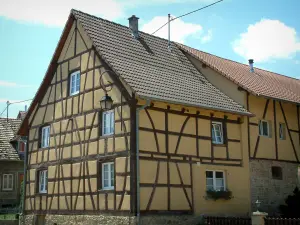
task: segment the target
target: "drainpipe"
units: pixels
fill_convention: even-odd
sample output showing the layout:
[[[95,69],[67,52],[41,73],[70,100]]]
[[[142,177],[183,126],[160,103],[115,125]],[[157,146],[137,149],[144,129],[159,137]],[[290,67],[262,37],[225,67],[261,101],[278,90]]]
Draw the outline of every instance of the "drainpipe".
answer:
[[[27,181],[26,177],[27,173],[26,175],[27,169],[27,162],[28,146],[28,139],[29,139],[27,136],[26,140],[27,141],[23,140],[22,140],[22,137],[21,137],[21,141],[23,141],[23,143],[27,143],[25,144],[24,155],[24,165],[23,182],[23,196],[21,196],[22,198],[22,207],[21,212],[22,216],[23,224],[25,224],[25,210],[24,206],[25,204],[26,188],[26,179]]]
[[[148,99],[146,99],[146,103],[140,107],[136,109],[136,168],[137,180],[136,184],[137,192],[137,225],[140,225],[140,183],[139,158],[139,113],[142,109],[143,110],[150,105],[150,100]]]

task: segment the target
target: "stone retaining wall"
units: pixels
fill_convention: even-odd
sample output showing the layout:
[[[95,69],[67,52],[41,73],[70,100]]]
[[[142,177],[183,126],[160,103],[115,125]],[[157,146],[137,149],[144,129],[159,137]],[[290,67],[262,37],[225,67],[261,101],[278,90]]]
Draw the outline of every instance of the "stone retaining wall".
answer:
[[[55,223],[58,225],[117,225],[136,225],[136,217],[130,216],[119,216],[97,215],[46,215],[45,220],[45,225],[54,225]],[[167,225],[165,224],[172,225],[195,225],[199,223],[199,219],[193,216],[189,215],[173,215],[175,216],[170,215],[166,216],[160,215],[156,216],[152,215],[153,216],[142,216],[140,223],[142,225]],[[25,225],[36,225],[34,221],[36,221],[35,216],[31,215],[25,215]]]
[[[255,203],[258,198],[261,202],[260,211],[266,212],[270,215],[277,214],[279,205],[284,203],[285,198],[292,193],[295,187],[299,184],[297,172],[298,170],[298,165],[294,163],[282,162],[267,160],[250,160],[250,166],[251,188],[251,197],[252,211],[256,211],[257,208]],[[278,166],[282,168],[282,180],[274,179],[272,177],[272,166]]]

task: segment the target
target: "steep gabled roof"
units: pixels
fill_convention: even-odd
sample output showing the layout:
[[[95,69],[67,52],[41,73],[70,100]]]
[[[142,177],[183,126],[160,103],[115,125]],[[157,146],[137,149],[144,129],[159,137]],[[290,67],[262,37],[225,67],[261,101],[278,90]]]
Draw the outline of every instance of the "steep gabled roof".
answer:
[[[138,96],[148,98],[188,105],[230,112],[251,115],[243,107],[216,88],[201,74],[195,68],[187,58],[173,42],[171,45],[171,52],[167,46],[167,40],[141,32],[139,40],[134,38],[129,28],[73,9],[72,13],[81,24],[101,56],[114,70],[117,74],[123,78],[126,82]]]
[[[0,118],[0,160],[18,160],[20,159],[16,149],[14,148],[10,142],[14,137],[22,121],[18,119],[8,118],[8,120],[5,118]]]
[[[287,101],[295,103],[300,103],[300,80],[257,68],[254,68],[254,73],[250,72],[249,65],[244,64],[233,61],[210,54],[187,46],[177,43],[177,46],[184,52],[188,53],[224,76],[252,94],[280,100]]]
[[[167,40],[141,32],[139,40],[134,38],[129,28],[76,10],[72,10],[59,43],[43,81],[30,107],[21,127],[20,133],[26,133],[25,129],[28,119],[39,99],[45,94],[46,88],[50,83],[54,73],[53,70],[69,32],[74,19],[78,20],[87,34],[101,58],[105,63],[109,65],[113,71],[125,81],[137,96],[186,105],[200,107],[239,114],[248,115],[252,115],[240,105],[211,84],[191,63],[174,42],[171,45],[173,51],[169,51],[167,45]]]

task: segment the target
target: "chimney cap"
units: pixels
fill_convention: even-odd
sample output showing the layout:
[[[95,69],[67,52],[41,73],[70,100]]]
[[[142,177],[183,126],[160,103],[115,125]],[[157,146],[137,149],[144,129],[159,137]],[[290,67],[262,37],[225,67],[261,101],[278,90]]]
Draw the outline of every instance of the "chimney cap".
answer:
[[[254,62],[254,60],[252,59],[247,60],[249,61],[249,64],[253,64]]]
[[[136,19],[140,19],[134,15],[132,15],[132,16],[127,19],[129,20]]]

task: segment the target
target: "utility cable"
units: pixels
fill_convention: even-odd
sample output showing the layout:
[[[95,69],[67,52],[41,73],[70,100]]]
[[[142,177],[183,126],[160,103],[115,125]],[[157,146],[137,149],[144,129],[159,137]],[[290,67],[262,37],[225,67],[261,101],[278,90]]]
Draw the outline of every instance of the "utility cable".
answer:
[[[28,100],[24,100],[15,102],[9,102],[5,108],[1,113],[0,115],[1,117],[4,112],[5,112],[9,105],[20,103],[24,103],[23,102],[34,100],[32,99],[26,99]]]
[[[177,17],[171,19],[170,21],[171,22],[177,19],[188,15],[201,10],[207,8],[216,4],[223,1],[224,0],[221,0],[217,1],[213,3],[200,8],[190,12]],[[168,24],[169,22],[167,22],[164,24],[152,33],[152,35],[154,34]]]

